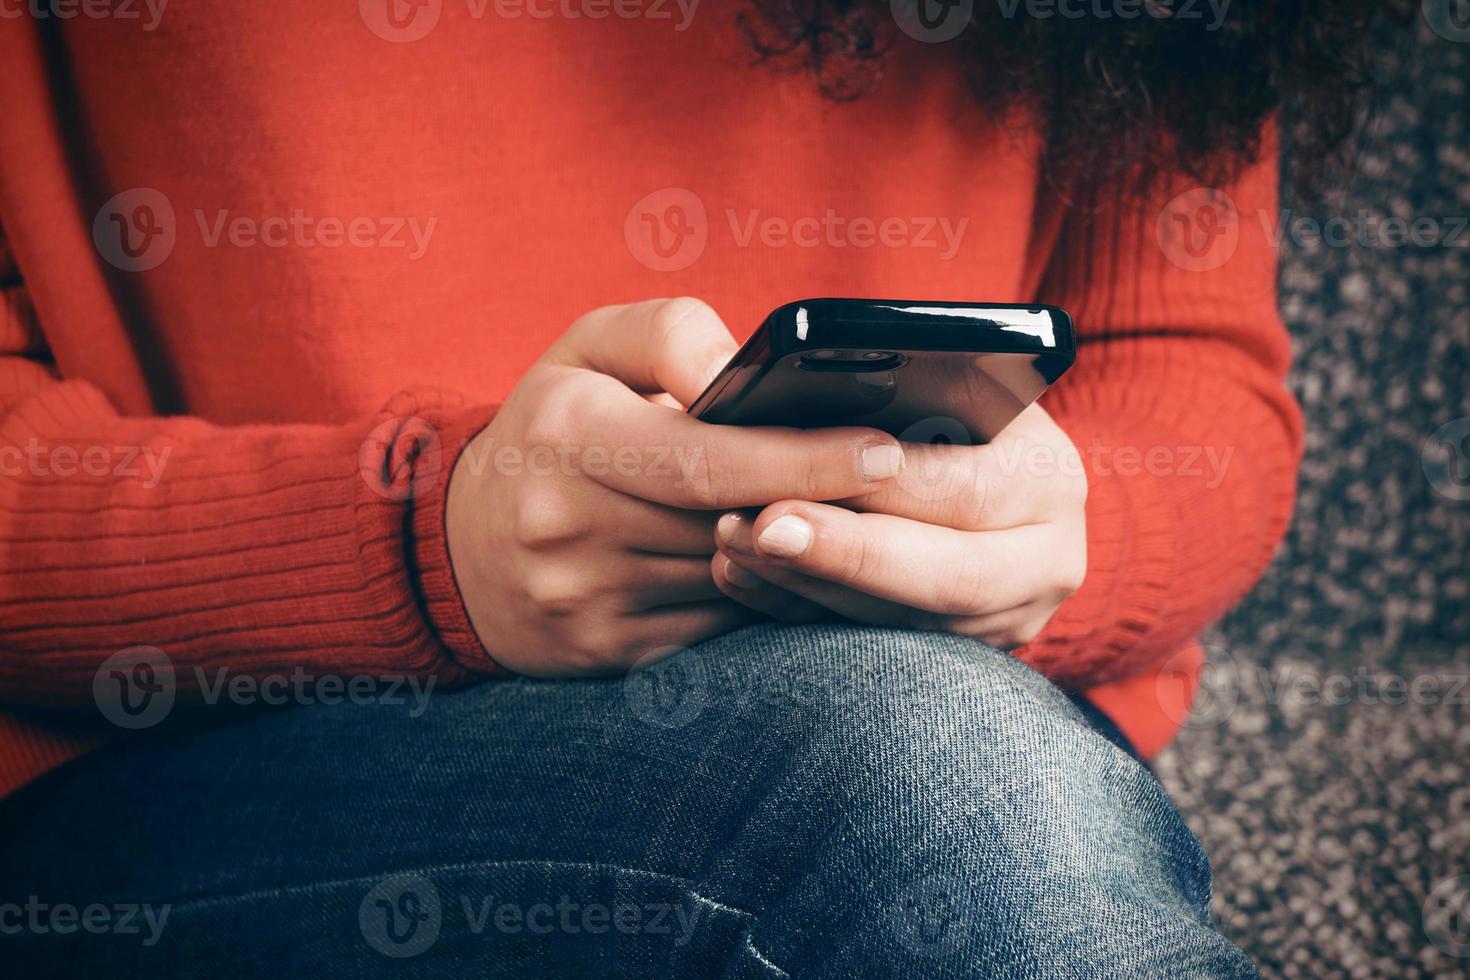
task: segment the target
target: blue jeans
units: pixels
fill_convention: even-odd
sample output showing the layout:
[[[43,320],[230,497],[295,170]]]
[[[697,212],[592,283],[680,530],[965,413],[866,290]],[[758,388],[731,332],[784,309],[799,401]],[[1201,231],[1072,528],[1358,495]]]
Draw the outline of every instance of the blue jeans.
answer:
[[[556,977],[1253,977],[1253,966],[1209,925],[1207,858],[1150,772],[1096,729],[1064,694],[1010,656],[955,636],[852,628],[752,627],[683,652],[621,680],[496,682],[414,703],[293,707],[134,736],[62,772],[9,806],[7,839],[0,846],[0,961],[9,975]]]

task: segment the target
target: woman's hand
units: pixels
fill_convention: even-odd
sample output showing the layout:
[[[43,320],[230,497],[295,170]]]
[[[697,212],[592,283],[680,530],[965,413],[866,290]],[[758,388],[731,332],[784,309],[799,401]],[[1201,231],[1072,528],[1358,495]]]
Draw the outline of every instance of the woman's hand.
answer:
[[[467,611],[485,649],[504,667],[537,676],[617,672],[648,656],[724,633],[756,617],[751,610],[723,597],[710,574],[716,518],[726,509],[763,506],[782,499],[865,499],[902,469],[902,452],[893,437],[871,429],[798,430],[707,425],[677,407],[695,399],[737,348],[728,331],[708,305],[684,298],[600,309],[582,318],[526,373],[494,420],[463,450],[450,481],[446,521],[452,564]]]
[[[755,513],[728,512],[718,523],[713,576],[726,595],[784,622],[844,618],[862,623],[944,631],[975,637],[1007,650],[1035,639],[1062,601],[1080,587],[1086,570],[1085,504],[1087,485],[1080,458],[1067,436],[1041,407],[1033,404],[987,446],[904,446],[908,466],[898,479],[883,488],[831,504],[795,499],[779,501]]]

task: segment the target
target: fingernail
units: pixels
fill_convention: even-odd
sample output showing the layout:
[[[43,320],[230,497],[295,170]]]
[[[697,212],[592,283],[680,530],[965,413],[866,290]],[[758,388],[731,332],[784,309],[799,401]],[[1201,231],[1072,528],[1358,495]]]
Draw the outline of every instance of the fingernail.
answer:
[[[728,512],[721,517],[717,523],[716,532],[718,538],[723,544],[734,545],[737,541],[744,516],[736,512]]]
[[[813,537],[813,532],[810,523],[798,516],[789,514],[779,518],[767,527],[760,535],[757,542],[761,552],[781,558],[792,559],[797,558],[804,554],[810,545]]]
[[[760,585],[763,580],[747,569],[727,559],[725,567],[725,574],[728,582],[738,588],[745,589],[752,589]]]
[[[897,476],[903,468],[903,451],[897,444],[885,444],[867,447],[862,453],[862,469],[865,482],[876,482],[891,479]]]

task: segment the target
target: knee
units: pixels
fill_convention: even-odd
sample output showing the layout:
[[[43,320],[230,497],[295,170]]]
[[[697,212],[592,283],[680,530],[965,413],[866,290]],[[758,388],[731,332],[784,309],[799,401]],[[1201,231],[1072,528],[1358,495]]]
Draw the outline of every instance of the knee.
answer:
[[[972,766],[972,778],[997,769],[1001,759],[1023,754],[1034,761],[1049,746],[1074,737],[1086,727],[1072,703],[1048,681],[1010,655],[978,642],[947,634],[824,625],[820,627],[755,627],[693,650],[709,702],[720,702],[758,725],[764,737],[844,756],[850,763],[901,771],[942,768],[951,777]]]
[[[749,907],[764,908],[755,929],[775,960],[795,963],[849,943],[852,964],[891,966],[892,974],[960,975],[979,962],[990,976],[1030,976],[1068,970],[1066,934],[1090,950],[1107,949],[1120,965],[1160,961],[1147,975],[1173,975],[1164,962],[1181,951],[1238,966],[1238,957],[1206,924],[1210,873],[1202,852],[1150,772],[1091,728],[1065,694],[1012,657],[976,642],[941,634],[841,627],[759,627],[732,634],[669,659],[685,682],[662,758],[682,740],[699,747],[698,772],[717,766],[722,787],[706,797],[719,841],[709,847],[741,858],[712,862],[700,885],[709,894],[739,894]],[[801,869],[798,876],[784,880],[778,869]],[[782,924],[803,921],[799,934]]]
[[[1014,657],[974,641],[945,634],[845,627],[758,627],[692,650],[706,674],[707,694],[723,729],[737,734],[769,790],[829,816],[834,837],[852,836],[875,862],[908,865],[917,875],[929,856],[943,865],[994,862],[1004,853],[1026,867],[998,877],[1018,886],[1044,880],[1099,880],[1098,855],[1113,852],[1145,859],[1117,842],[1147,840],[1170,859],[1174,890],[1196,906],[1207,901],[1210,874],[1203,854],[1152,775],[1090,726],[1063,692]],[[1119,866],[1114,881],[1128,881],[1138,869]]]

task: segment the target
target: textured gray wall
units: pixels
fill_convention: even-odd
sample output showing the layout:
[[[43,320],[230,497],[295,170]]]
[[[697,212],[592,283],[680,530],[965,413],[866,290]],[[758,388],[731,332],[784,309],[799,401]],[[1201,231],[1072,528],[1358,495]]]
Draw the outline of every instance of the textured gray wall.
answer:
[[[1204,703],[1158,769],[1211,856],[1216,869],[1215,907],[1225,929],[1271,977],[1470,976],[1470,658],[1470,501],[1439,493],[1427,478],[1421,453],[1439,426],[1470,415],[1470,227],[1435,246],[1285,242],[1280,298],[1297,353],[1292,384],[1307,414],[1308,440],[1295,526],[1276,561],[1253,595],[1206,639],[1213,657]],[[1420,20],[1409,38],[1382,45],[1382,82],[1358,170],[1344,200],[1328,205],[1282,200],[1288,215],[1431,218],[1446,235],[1470,214],[1470,142],[1466,131],[1470,44],[1441,37]],[[1335,673],[1347,676],[1346,703],[1312,694]],[[1422,685],[1401,702],[1390,676]]]

